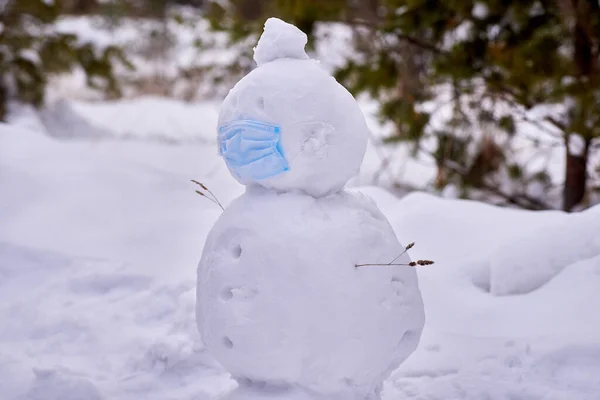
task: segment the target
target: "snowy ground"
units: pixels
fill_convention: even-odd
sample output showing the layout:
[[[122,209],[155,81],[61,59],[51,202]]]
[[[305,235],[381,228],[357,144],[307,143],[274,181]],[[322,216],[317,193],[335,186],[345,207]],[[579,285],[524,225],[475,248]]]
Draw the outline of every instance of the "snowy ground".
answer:
[[[74,105],[87,117],[76,121],[69,112],[45,115],[42,123],[26,113],[14,116],[14,126],[0,124],[0,398],[10,400],[46,400],[213,399],[235,386],[224,371],[207,355],[200,343],[194,320],[195,271],[206,235],[221,210],[195,193],[190,179],[202,180],[226,205],[243,190],[228,174],[214,147],[210,117],[199,110],[197,126],[180,116],[173,132],[203,140],[180,140],[179,146],[171,144],[152,111],[167,106],[156,99],[139,108]],[[441,199],[418,193],[399,199],[380,189],[367,187],[357,189],[374,197],[404,243],[417,241],[411,256],[435,259],[436,265],[418,270],[428,319],[419,348],[387,382],[384,392],[385,400],[599,400],[600,387],[600,206],[572,216],[557,212],[535,213],[501,209],[473,202]],[[145,126],[133,123],[135,115],[145,117]],[[118,121],[119,128],[106,135],[112,121]],[[372,159],[367,159],[365,171],[372,167]],[[411,176],[422,179],[418,169]]]

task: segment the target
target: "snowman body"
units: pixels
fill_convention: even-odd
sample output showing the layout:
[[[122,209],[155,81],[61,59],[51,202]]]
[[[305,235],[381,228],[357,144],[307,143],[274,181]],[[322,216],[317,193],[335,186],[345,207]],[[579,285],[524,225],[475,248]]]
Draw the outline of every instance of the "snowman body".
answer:
[[[255,53],[259,67],[239,82],[224,101],[219,120],[220,149],[232,174],[247,187],[247,191],[225,210],[209,234],[198,269],[197,300],[197,323],[205,346],[241,385],[229,398],[334,399],[378,399],[383,380],[416,349],[424,323],[424,313],[415,270],[407,266],[356,268],[357,264],[390,262],[404,250],[387,220],[372,201],[364,196],[343,190],[343,186],[358,170],[365,151],[368,130],[363,116],[351,95],[304,53],[305,36],[294,27],[278,20],[269,19]],[[409,263],[408,255],[403,255],[396,263]]]

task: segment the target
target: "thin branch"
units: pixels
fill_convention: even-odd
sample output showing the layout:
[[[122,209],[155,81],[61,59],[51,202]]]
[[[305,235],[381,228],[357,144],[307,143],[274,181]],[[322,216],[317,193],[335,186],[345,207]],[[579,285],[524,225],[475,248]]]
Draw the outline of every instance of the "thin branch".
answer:
[[[557,139],[562,139],[563,135],[559,133],[552,131],[546,127],[543,126],[541,122],[533,119],[528,116],[525,110],[521,109],[524,107],[527,108],[531,108],[531,105],[527,104],[522,104],[518,102],[514,99],[515,95],[507,89],[503,89],[499,94],[501,99],[506,102],[513,107],[514,111],[518,112],[519,116],[522,121],[529,123],[533,125],[538,129]],[[545,119],[554,126],[563,132],[564,132],[564,125],[557,120],[552,117],[546,117]]]
[[[478,188],[484,189],[514,205],[518,206],[525,209],[541,210],[553,208],[549,205],[537,199],[532,198],[525,194],[513,195],[508,194],[502,191],[495,185],[487,183],[484,179],[480,184]],[[466,171],[461,167],[455,163],[447,161],[445,161],[444,166],[461,175],[465,175]]]
[[[389,32],[396,38],[409,43],[422,49],[431,51],[436,54],[445,54],[445,51],[434,45],[430,43],[424,41],[416,37],[408,35],[404,33],[396,31],[392,31],[394,32]],[[360,26],[368,28],[377,31],[381,31],[382,27],[375,23],[370,22],[365,20],[353,20],[348,22],[351,25],[356,26]]]
[[[415,245],[415,242],[410,242],[405,248],[403,252],[396,257],[389,263],[385,264],[379,263],[375,263],[355,264],[356,268],[368,266],[410,266],[410,267],[431,265],[435,262],[431,260],[422,260],[412,261],[408,263],[393,263]]]
[[[415,242],[412,242],[407,245],[402,253],[401,253],[391,261],[388,265],[392,265],[395,261],[403,255],[410,249],[415,245]]]
[[[210,197],[209,197],[204,193],[198,190],[195,190],[196,193],[203,197],[204,197],[210,201],[217,205],[219,205],[217,201],[216,201]]]
[[[418,261],[413,261],[409,263],[384,264],[371,263],[363,264],[355,264],[355,268],[370,266],[384,266],[382,267],[391,266],[408,266],[412,267],[421,266],[431,265],[435,262],[431,260],[416,260]]]
[[[198,194],[206,198],[217,205],[224,211],[225,211],[224,207],[223,206],[218,199],[210,189],[209,189],[203,184],[197,181],[192,179],[191,181],[199,186],[208,193],[210,194],[210,197],[205,194],[207,193],[204,193],[198,190],[194,191]]]
[[[412,36],[396,32],[393,33],[397,38],[405,41],[422,49],[427,50],[439,55],[442,54],[446,53],[441,49],[432,44],[422,41]]]
[[[547,116],[546,115],[545,120],[549,122],[556,127],[562,131],[565,132],[567,129],[566,125],[551,116]]]

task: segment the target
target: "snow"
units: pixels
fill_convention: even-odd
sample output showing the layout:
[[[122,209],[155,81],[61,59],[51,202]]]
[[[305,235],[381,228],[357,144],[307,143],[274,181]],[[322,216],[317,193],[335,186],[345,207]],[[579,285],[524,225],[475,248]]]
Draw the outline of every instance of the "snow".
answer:
[[[193,102],[189,103],[175,102],[165,98],[148,96],[135,99],[125,99],[108,103],[99,102],[93,103],[75,102],[63,99],[55,103],[43,112],[42,116],[45,125],[51,135],[59,137],[69,136],[75,138],[80,137],[86,132],[96,132],[98,137],[104,137],[135,140],[152,140],[181,143],[199,141],[216,143],[214,136],[214,129],[217,119],[218,104],[211,102]],[[66,126],[73,127],[75,119],[88,124],[88,128],[64,130]],[[119,121],[117,127],[114,121]]]
[[[93,43],[99,52],[111,45],[116,45],[123,49],[129,62],[136,68],[132,71],[117,62],[114,66],[115,73],[122,84],[123,93],[127,96],[132,96],[138,93],[154,90],[161,86],[161,82],[166,85],[159,93],[166,91],[173,97],[198,99],[213,94],[216,87],[199,82],[210,82],[214,72],[208,71],[207,66],[227,66],[256,43],[256,38],[251,36],[248,40],[241,40],[234,45],[227,41],[227,35],[223,32],[213,32],[209,30],[210,24],[198,11],[188,7],[172,7],[169,18],[163,21],[133,17],[113,16],[61,16],[52,27],[58,32],[76,35],[80,44]],[[61,79],[53,79],[50,83],[50,89],[65,97],[75,98],[97,99],[100,93],[86,87],[85,73],[81,70],[76,70],[74,74],[68,75]],[[185,78],[184,70],[193,74],[199,70],[205,70],[201,75]],[[154,36],[154,40],[147,39]]]
[[[485,19],[489,14],[489,9],[484,3],[478,2],[476,3],[475,3],[472,9],[472,16],[478,19]]]
[[[233,199],[245,192],[218,156],[214,135],[217,116],[214,102],[186,104],[158,97],[105,103],[58,102],[39,114],[28,109],[11,109],[11,125],[0,124],[0,391],[6,400],[110,399],[211,400],[226,396],[231,400],[265,398],[265,387],[235,381],[208,352],[198,332],[196,317],[196,265],[208,237],[208,247],[216,242],[207,234],[217,220],[216,233],[228,218],[247,228],[235,234],[242,235],[266,222]],[[381,378],[376,369],[397,365],[412,347],[404,344],[395,355],[385,354],[395,325],[398,342],[409,321],[380,321],[382,309],[361,302],[358,294],[401,269],[410,278],[416,271],[427,319],[417,348],[385,382],[382,399],[441,400],[597,400],[600,387],[600,271],[599,206],[579,213],[531,212],[498,208],[472,201],[452,200],[416,192],[401,199],[378,187],[353,187],[348,194],[314,200],[300,193],[278,195],[268,204],[279,204],[286,195],[309,215],[320,213],[329,221],[298,218],[286,225],[299,227],[295,234],[346,228],[343,239],[333,233],[308,239],[325,249],[316,255],[304,250],[298,239],[295,258],[271,248],[259,255],[243,249],[244,256],[274,258],[293,265],[298,286],[266,287],[262,280],[260,295],[295,297],[295,302],[265,302],[284,316],[278,326],[295,326],[298,336],[306,326],[306,309],[330,323],[338,314],[354,320],[356,326],[316,325],[306,333],[327,357],[319,357],[302,378],[306,386],[334,391],[339,382],[325,378],[316,371],[346,371],[338,376],[356,374],[362,386]],[[315,293],[297,293],[309,287],[298,268],[320,278],[327,269],[322,266],[339,249],[349,263],[372,252],[385,259],[400,247],[382,215],[403,243],[417,241],[410,257],[433,259],[436,264],[414,270],[397,268],[353,271],[372,277],[363,281],[347,276],[340,285],[325,287],[324,296],[339,297],[335,314],[319,307]],[[358,182],[372,183],[371,177],[390,156],[395,156],[381,181],[402,177],[420,186],[432,175],[432,166],[406,162],[404,148],[382,149],[370,144]],[[255,373],[297,374],[298,356],[283,360],[273,351],[288,345],[264,334],[263,352],[243,361]],[[298,388],[269,387],[270,399],[314,400],[314,393]],[[197,179],[211,189],[230,212],[222,213],[218,207],[195,194],[190,179]],[[254,294],[243,287],[227,292],[216,286],[210,288],[229,299],[221,313],[208,316],[225,319],[231,302]],[[383,137],[386,129],[373,121],[372,102],[361,102],[369,127],[381,129],[370,138]],[[261,214],[267,218],[288,221],[293,217],[277,206]],[[352,345],[351,339],[371,339],[382,338],[377,346]],[[318,181],[323,191],[332,183],[317,173],[304,183]],[[281,224],[273,224],[271,240],[282,241]],[[335,115],[335,110],[320,110],[320,100],[314,102],[314,114]],[[549,164],[552,174],[558,177],[565,160]],[[244,302],[233,311],[254,312],[252,302]],[[368,249],[357,240],[367,234],[374,238]],[[272,360],[286,362],[280,369],[266,371]],[[283,270],[266,271],[266,265],[252,264],[266,274],[281,274]],[[275,322],[254,320],[254,330]],[[235,350],[241,338],[227,332]],[[384,306],[391,297],[383,289],[379,294]],[[353,357],[374,357],[362,366]],[[278,60],[265,63],[260,69],[291,60]],[[368,204],[362,195],[374,198],[377,207]],[[368,221],[361,230],[348,228],[361,222]],[[280,96],[282,109],[291,98]],[[339,176],[339,186],[351,176]],[[370,326],[355,321],[378,321]],[[294,313],[285,313],[284,307],[294,307]],[[553,112],[548,108],[531,112]]]
[[[298,386],[310,392],[332,397],[363,399],[377,391],[381,383],[417,347],[424,320],[423,307],[415,269],[407,266],[355,268],[356,263],[388,263],[404,251],[389,223],[371,200],[361,195],[343,192],[317,198],[302,194],[279,193],[256,187],[237,199],[225,210],[208,236],[198,271],[198,326],[208,348],[236,379],[285,386]],[[396,261],[405,264],[411,260],[405,255]]]
[[[600,219],[600,206],[596,206],[577,214],[568,216],[548,227],[541,228],[518,237],[512,242],[498,248],[494,255],[490,260],[490,289],[493,294],[499,295],[527,293],[540,287],[548,282],[568,266],[587,259],[600,265],[600,231],[598,227]],[[568,248],[569,252],[558,254],[547,252],[549,248]]]
[[[60,140],[21,127],[0,125],[0,318],[0,391],[7,400],[77,398],[129,399],[215,399],[236,387],[225,370],[208,355],[198,335],[195,319],[195,269],[208,231],[222,211],[194,193],[190,177],[203,181],[227,205],[244,191],[225,168],[212,144],[191,143],[174,146],[159,142],[101,140]],[[559,212],[529,212],[499,208],[471,201],[449,200],[418,193],[399,199],[380,188],[364,187],[356,190],[373,197],[402,241],[416,241],[411,258],[432,258],[437,264],[417,270],[427,318],[419,347],[384,384],[383,399],[445,400],[449,399],[596,400],[600,389],[600,313],[600,262],[596,246],[598,234],[590,228],[597,219],[597,208],[570,215]],[[497,296],[489,291],[492,261],[509,271],[530,245],[527,259],[562,260],[559,273],[547,275],[537,289],[516,295]],[[511,276],[513,288],[532,280],[528,273]],[[506,258],[500,247],[522,249]],[[529,269],[546,268],[546,263],[529,265]],[[569,232],[573,239],[561,242]],[[246,390],[241,398],[252,398]]]
[[[290,170],[266,179],[237,178],[243,185],[257,184],[267,188],[283,191],[298,190],[316,196],[339,190],[358,173],[366,148],[369,131],[364,116],[352,95],[313,60],[280,59],[259,66],[238,82],[224,100],[219,114],[218,127],[240,120],[251,120],[280,126],[281,132],[281,146]]]
[[[284,58],[301,59],[308,59],[308,55],[305,52],[304,48],[307,43],[307,35],[296,27],[277,18],[268,18],[264,26],[264,31],[254,49],[254,59],[258,66],[275,60]]]

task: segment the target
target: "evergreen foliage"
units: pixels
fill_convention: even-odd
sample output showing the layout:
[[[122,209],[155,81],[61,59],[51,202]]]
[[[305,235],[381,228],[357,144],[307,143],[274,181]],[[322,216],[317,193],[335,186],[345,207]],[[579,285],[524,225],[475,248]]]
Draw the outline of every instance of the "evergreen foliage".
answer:
[[[45,0],[6,0],[0,12],[0,120],[5,120],[8,103],[14,100],[38,106],[43,104],[46,86],[49,78],[54,75],[70,71],[76,67],[81,67],[86,74],[88,86],[104,91],[110,97],[120,96],[120,88],[114,74],[115,63],[119,63],[127,67],[131,67],[120,48],[111,46],[101,49],[90,43],[81,43],[75,35],[57,32],[53,24],[62,12],[61,3]]]

